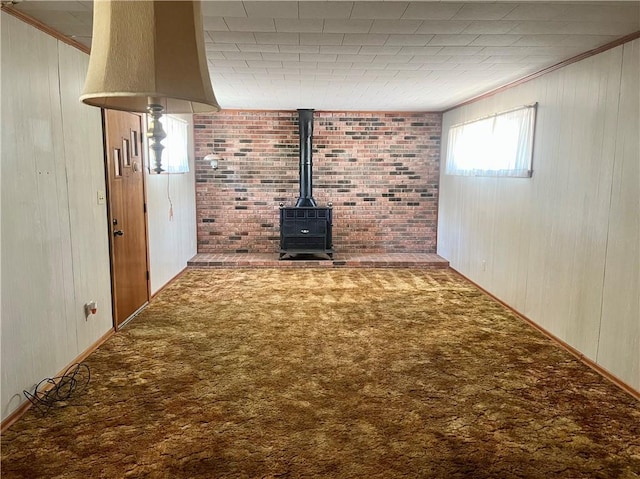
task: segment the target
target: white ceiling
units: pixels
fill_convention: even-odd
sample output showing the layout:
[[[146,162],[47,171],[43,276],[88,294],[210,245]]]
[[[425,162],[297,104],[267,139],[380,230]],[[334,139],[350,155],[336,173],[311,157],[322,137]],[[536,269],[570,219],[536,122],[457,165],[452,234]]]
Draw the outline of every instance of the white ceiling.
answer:
[[[640,30],[640,2],[548,1],[513,2],[455,1],[210,1],[204,0],[203,7],[206,48],[214,90],[222,108],[255,109],[277,109],[314,108],[319,110],[436,111],[444,109],[636,31]],[[48,1],[22,0],[16,8],[86,45],[91,45],[92,1]]]

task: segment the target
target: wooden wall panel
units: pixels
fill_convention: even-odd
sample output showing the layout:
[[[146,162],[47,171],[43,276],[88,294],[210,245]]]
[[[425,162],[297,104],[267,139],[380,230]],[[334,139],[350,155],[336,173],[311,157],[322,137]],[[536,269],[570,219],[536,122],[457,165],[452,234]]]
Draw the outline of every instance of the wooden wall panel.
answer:
[[[113,325],[112,317],[110,267],[106,202],[99,205],[98,192],[105,192],[105,181],[101,115],[100,109],[85,105],[78,100],[83,89],[89,58],[87,54],[59,42],[59,63],[60,87],[65,155],[65,168],[67,180],[73,267],[73,282],[74,286],[73,309],[67,314],[74,319],[79,351],[83,351],[91,345]],[[92,300],[98,301],[98,312],[86,319],[83,305]]]
[[[600,330],[610,314],[603,310],[603,283],[606,269],[617,272],[621,265],[609,266],[608,240],[617,235],[628,238],[630,233],[612,220],[611,198],[614,159],[622,141],[617,131],[620,122],[625,122],[625,128],[633,128],[633,111],[628,111],[618,120],[622,53],[636,42],[619,47],[569,66],[475,103],[447,112],[443,119],[443,173],[448,129],[453,124],[533,102],[539,102],[534,151],[534,176],[530,179],[456,177],[441,174],[441,194],[439,208],[438,253],[449,260],[452,266],[590,358],[596,360],[636,388],[640,387],[637,375],[621,365],[622,357],[638,365],[638,287],[622,294],[636,307],[635,314],[628,306],[617,327],[624,325],[624,334],[629,334],[624,351],[617,350],[618,359],[603,360],[609,353],[599,352]],[[634,197],[638,205],[638,183],[625,185],[625,200]],[[636,105],[635,141],[637,149],[637,92],[636,98],[630,97],[623,102]],[[631,85],[638,70],[637,63],[629,69],[627,84]],[[637,150],[626,154],[638,162]]]
[[[598,362],[636,387],[640,388],[640,314],[640,138],[640,98],[638,86],[640,82],[640,40],[624,46],[621,89],[615,152],[615,159],[611,189],[611,210],[608,220],[608,238],[604,284],[601,333],[598,354]]]
[[[99,116],[94,112],[78,114],[76,91],[82,66],[78,63],[72,72],[61,72],[61,68],[70,68],[69,62],[59,59],[59,54],[73,63],[72,48],[2,12],[2,153],[1,202],[2,206],[1,279],[1,341],[2,377],[0,398],[2,418],[6,417],[24,401],[22,389],[30,389],[43,378],[57,373],[110,329],[110,287],[101,283],[109,274],[109,265],[99,260],[104,254],[106,218],[90,214],[97,194],[81,193],[94,188],[93,181],[100,183],[101,157],[96,145],[101,145]],[[102,324],[85,324],[81,309],[88,289],[105,308]],[[83,161],[91,165],[91,174],[87,177],[88,171]]]
[[[150,272],[151,278],[151,294],[156,293],[169,281],[186,267],[187,261],[197,253],[196,225],[194,146],[193,139],[193,120],[191,115],[173,115],[189,123],[189,136],[188,140],[189,156],[189,173],[165,175],[150,175],[146,168],[147,180]],[[169,195],[173,206],[173,216],[170,218],[170,204]]]
[[[66,181],[59,165],[64,161],[60,130],[60,107],[58,89],[52,85],[52,80],[57,81],[57,41],[44,35],[31,35],[31,28],[12,18],[2,14],[2,200],[2,369],[3,373],[2,396],[2,417],[20,402],[22,389],[31,385],[35,378],[45,376],[50,366],[63,368],[65,352],[72,346],[68,333],[67,312],[70,306],[68,291],[72,288],[70,243],[68,213],[61,197],[65,195]],[[37,71],[30,68],[31,64],[38,64]],[[53,326],[45,329],[40,326],[47,323]],[[11,380],[10,386],[3,380]]]

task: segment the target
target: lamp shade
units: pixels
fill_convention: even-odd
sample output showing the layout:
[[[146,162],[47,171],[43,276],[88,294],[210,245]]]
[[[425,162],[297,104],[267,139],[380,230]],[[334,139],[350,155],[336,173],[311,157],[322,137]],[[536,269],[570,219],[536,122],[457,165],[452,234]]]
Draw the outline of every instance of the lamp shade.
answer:
[[[95,0],[94,7],[92,46],[84,91],[80,99],[87,104],[104,108],[136,112],[146,112],[149,104],[160,105],[165,113],[202,113],[220,110],[211,85],[205,52],[201,9],[199,1],[177,1]]]

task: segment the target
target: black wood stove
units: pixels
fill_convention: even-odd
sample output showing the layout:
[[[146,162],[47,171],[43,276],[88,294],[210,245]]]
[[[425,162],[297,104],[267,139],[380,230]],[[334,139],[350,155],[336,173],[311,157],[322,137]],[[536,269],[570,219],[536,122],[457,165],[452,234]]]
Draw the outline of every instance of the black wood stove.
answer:
[[[331,202],[327,207],[318,207],[312,195],[312,151],[313,109],[299,109],[299,127],[300,155],[299,170],[300,194],[295,207],[286,207],[281,202],[280,207],[280,259],[305,254],[320,254],[332,259],[334,252],[332,242],[332,220],[333,214]]]

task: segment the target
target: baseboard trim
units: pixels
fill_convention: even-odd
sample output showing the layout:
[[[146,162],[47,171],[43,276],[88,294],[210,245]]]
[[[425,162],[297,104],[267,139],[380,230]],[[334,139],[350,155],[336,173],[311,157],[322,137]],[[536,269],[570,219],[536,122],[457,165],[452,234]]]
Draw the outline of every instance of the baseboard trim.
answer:
[[[156,292],[151,295],[151,300],[155,298],[158,295],[165,289],[174,281],[184,274],[187,269],[190,267],[186,266],[184,268],[173,277],[169,280],[160,288]]]
[[[97,349],[110,338],[115,334],[115,329],[113,327],[101,337],[60,371],[57,375],[58,376],[62,375],[70,367],[74,364],[84,361],[87,357]],[[0,424],[0,434],[3,433],[12,425],[17,421],[30,409],[32,405],[30,401],[25,401]]]
[[[508,309],[532,327],[540,332],[567,351],[584,364],[599,374],[636,399],[640,401],[640,392],[586,356],[578,350],[550,332],[484,288],[454,268],[450,267],[451,270],[472,284],[484,293]]]

